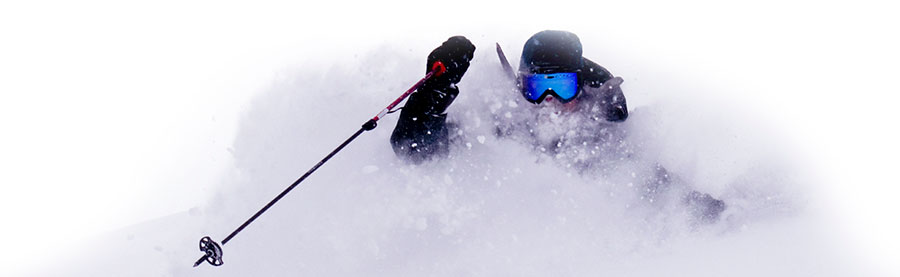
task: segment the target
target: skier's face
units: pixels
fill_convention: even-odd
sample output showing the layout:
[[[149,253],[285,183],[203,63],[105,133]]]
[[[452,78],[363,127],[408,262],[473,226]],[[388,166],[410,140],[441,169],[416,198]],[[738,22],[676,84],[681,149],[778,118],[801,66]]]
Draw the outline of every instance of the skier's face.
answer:
[[[540,105],[554,110],[558,112],[567,113],[576,111],[577,107],[578,107],[577,102],[577,98],[564,102],[558,100],[555,96],[551,95],[547,95],[544,99]]]

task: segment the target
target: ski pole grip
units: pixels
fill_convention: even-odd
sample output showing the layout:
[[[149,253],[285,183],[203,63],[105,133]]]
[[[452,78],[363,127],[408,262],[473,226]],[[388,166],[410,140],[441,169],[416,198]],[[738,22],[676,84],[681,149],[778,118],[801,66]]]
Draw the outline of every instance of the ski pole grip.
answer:
[[[439,76],[446,72],[446,68],[444,64],[440,61],[436,61],[432,66],[431,70],[436,73],[433,75],[438,76]]]

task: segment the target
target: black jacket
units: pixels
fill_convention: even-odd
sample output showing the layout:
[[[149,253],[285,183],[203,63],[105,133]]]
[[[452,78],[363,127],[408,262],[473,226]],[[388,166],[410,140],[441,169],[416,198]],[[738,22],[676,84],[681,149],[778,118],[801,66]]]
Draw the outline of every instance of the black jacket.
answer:
[[[397,124],[390,139],[394,151],[398,156],[408,159],[413,162],[418,163],[434,157],[445,156],[449,151],[449,141],[446,110],[459,93],[458,89],[453,83],[426,82],[416,93],[412,94],[402,110]],[[584,58],[584,66],[581,72],[582,90],[576,101],[593,103],[598,102],[602,108],[601,112],[607,121],[618,122],[624,121],[628,115],[625,98],[618,86],[622,79],[613,77],[608,70],[594,62]],[[610,85],[604,88],[604,84]]]

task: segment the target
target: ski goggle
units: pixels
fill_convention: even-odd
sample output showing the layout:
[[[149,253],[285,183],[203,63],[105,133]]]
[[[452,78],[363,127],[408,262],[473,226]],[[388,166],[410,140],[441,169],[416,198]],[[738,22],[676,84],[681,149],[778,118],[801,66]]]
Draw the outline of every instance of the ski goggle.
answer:
[[[553,73],[549,74],[526,74],[521,77],[521,89],[524,97],[530,102],[540,104],[547,95],[552,95],[558,99],[562,103],[568,102],[574,99],[577,95],[579,91],[578,80],[578,73]]]

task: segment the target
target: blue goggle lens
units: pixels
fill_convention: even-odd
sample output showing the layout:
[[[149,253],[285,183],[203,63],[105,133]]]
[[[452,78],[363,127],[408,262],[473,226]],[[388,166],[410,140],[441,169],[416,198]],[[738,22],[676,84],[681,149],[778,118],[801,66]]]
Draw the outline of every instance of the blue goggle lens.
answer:
[[[548,94],[553,95],[561,101],[566,102],[575,98],[578,92],[578,77],[577,73],[554,73],[550,74],[527,74],[522,77],[522,91],[525,98],[532,102],[539,103]]]

